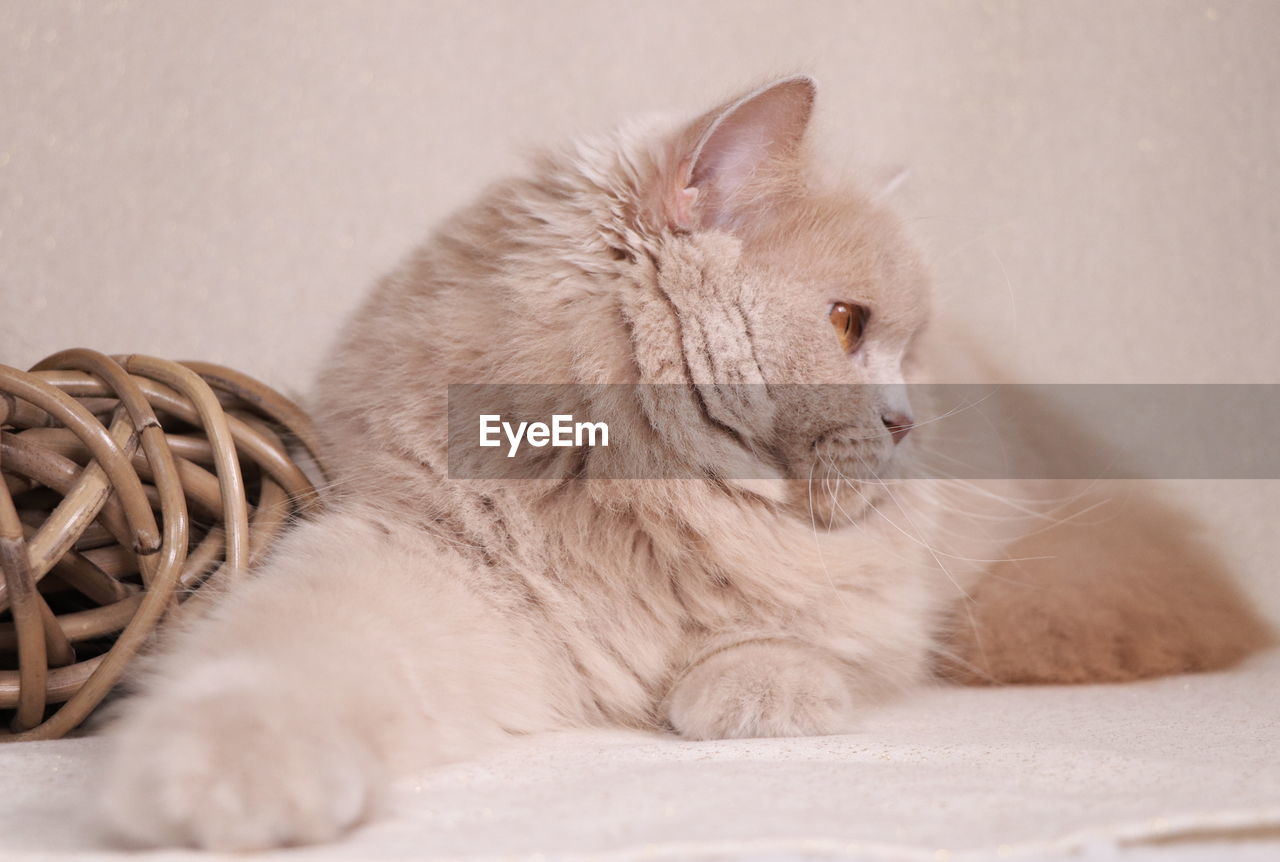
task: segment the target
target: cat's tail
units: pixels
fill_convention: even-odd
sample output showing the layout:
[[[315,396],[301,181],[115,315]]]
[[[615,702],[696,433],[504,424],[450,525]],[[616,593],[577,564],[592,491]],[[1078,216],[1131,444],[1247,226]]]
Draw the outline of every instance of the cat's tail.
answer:
[[[1107,494],[1092,493],[1079,499],[1073,512],[1018,540],[1007,549],[1007,560],[995,564],[956,606],[942,638],[937,670],[945,677],[968,684],[1107,682],[1224,668],[1277,641],[1274,634],[1235,585],[1218,554],[1197,536],[1193,523],[1167,505],[1125,483],[1108,483]]]

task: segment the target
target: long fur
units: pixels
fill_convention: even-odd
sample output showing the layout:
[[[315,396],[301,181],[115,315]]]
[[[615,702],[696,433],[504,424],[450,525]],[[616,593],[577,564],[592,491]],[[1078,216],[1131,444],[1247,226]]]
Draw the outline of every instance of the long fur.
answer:
[[[913,452],[928,445],[924,427],[895,447],[877,403],[850,403],[835,434],[828,408],[782,388],[749,410],[712,394],[693,407],[653,398],[615,406],[648,457],[706,471],[705,481],[449,481],[446,383],[896,383],[915,375],[927,309],[927,276],[899,221],[869,193],[824,185],[802,145],[814,94],[812,82],[795,77],[758,89],[684,125],[633,124],[540,158],[528,176],[502,181],[453,218],[376,289],[351,322],[320,380],[315,406],[336,477],[327,512],[284,539],[254,578],[184,630],[153,664],[116,726],[101,802],[111,829],[135,843],[248,849],[329,839],[368,815],[390,775],[464,756],[512,735],[593,724],[668,729],[694,739],[849,731],[877,699],[924,682],[940,659],[950,675],[980,682],[1109,679],[1228,664],[1259,642],[1260,630],[1213,568],[1180,567],[1175,590],[1196,597],[1203,614],[1161,585],[1169,554],[1146,532],[1131,563],[1123,526],[1105,558],[1070,556],[1076,519],[1002,487],[902,481]],[[1051,539],[1052,570],[1085,567],[1119,577],[1140,568],[1138,584],[1055,603],[1020,574],[1038,565],[1037,537]],[[866,343],[852,356],[841,350],[826,316],[834,300],[872,308]],[[733,480],[742,464],[759,466],[760,479]],[[665,421],[674,409],[699,418],[692,424]],[[1045,622],[1066,606],[1074,623]],[[1115,631],[1139,643],[1121,650]]]

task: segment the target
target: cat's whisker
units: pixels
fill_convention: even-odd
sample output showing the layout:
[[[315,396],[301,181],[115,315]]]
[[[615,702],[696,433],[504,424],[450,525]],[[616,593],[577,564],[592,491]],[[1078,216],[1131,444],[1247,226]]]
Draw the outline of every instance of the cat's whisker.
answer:
[[[1092,480],[1080,490],[1065,496],[1019,497],[1009,494],[999,494],[972,481],[951,475],[939,470],[931,470],[931,480],[937,482],[940,490],[948,492],[973,494],[1007,506],[1023,516],[1048,522],[1050,526],[1061,523],[1064,519],[1055,517],[1054,513],[1070,506],[1087,497],[1092,496],[1098,480]],[[1104,505],[1110,501],[1109,497],[1097,500],[1084,510],[1069,517],[1073,517]],[[998,518],[1002,516],[976,514],[975,517]]]
[[[995,395],[993,390],[972,401],[967,401],[953,407],[938,415],[929,417],[913,422],[913,427],[918,428],[930,425],[979,407]]]
[[[933,571],[934,567],[884,547],[880,549],[903,565],[905,570],[922,571]],[[850,515],[840,502],[838,492],[832,499],[834,504],[845,517],[848,524],[860,532],[867,533],[867,529],[861,518]],[[853,481],[844,476],[833,463],[828,466],[837,473],[837,492],[842,485],[847,485],[857,493],[853,487]]]
[[[963,588],[947,566],[942,561],[936,549],[924,542],[927,549],[939,567],[958,591],[964,600],[959,603],[964,612],[974,639],[978,652],[982,656],[984,663],[989,663],[981,629],[973,612],[973,596]],[[885,486],[886,491],[911,524],[915,525],[907,511],[899,504],[889,488]]]
[[[941,557],[947,552],[940,552],[932,545],[923,539],[921,532],[907,511],[893,494],[888,485],[879,481],[874,470],[869,470],[875,480],[885,491],[895,506],[915,531],[914,535],[901,527],[881,509],[851,481],[850,488],[861,497],[870,509],[875,512],[887,523],[900,533],[926,550],[934,560],[938,567],[966,600],[971,600],[971,596],[964,589],[948,567],[943,563]]]
[[[1052,557],[1032,556],[1017,558],[1005,556],[990,558],[972,557],[948,552],[932,546],[918,538],[919,530],[917,530],[917,543],[937,556],[944,556],[957,562],[990,564],[1020,560],[1031,561],[1051,558]],[[855,480],[843,475],[835,465],[830,465],[850,488],[861,496],[866,504],[888,522],[892,524],[883,511],[874,506],[870,499],[864,495],[857,489]],[[932,530],[967,539],[968,534],[953,530],[940,523],[930,524]],[[876,478],[864,480],[869,484],[873,484],[883,487],[889,496],[893,497],[892,492],[887,488],[890,483]],[[894,497],[894,502],[909,520],[905,510]],[[850,523],[858,526],[857,521],[846,514]],[[837,499],[835,504],[844,512]],[[965,512],[966,517],[971,517],[970,513]],[[916,526],[912,521],[912,527]]]
[[[954,666],[968,671],[986,684],[994,684],[998,682],[987,668],[965,658],[955,651],[940,641],[931,646],[930,653],[934,656],[944,660]],[[989,666],[989,660],[981,639],[981,635],[975,620],[971,612],[968,616],[970,626],[973,633],[984,665]]]
[[[813,482],[815,462],[811,462],[807,485],[808,493],[808,505],[816,552],[827,581],[840,602],[847,605],[844,597],[836,585],[828,567],[822,547],[822,543],[817,528],[813,494]]]

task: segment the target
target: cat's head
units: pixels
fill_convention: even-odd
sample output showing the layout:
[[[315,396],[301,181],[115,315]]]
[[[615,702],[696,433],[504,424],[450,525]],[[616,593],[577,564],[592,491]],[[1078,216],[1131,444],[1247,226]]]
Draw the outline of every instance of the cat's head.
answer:
[[[528,382],[707,384],[687,399],[685,412],[660,396],[645,401],[646,430],[680,457],[709,460],[706,472],[798,477],[831,471],[856,480],[873,480],[889,467],[912,423],[912,409],[900,384],[927,313],[927,276],[898,219],[866,190],[824,183],[804,143],[817,92],[810,77],[791,77],[757,88],[673,129],[636,124],[607,137],[584,140],[540,163],[538,175],[493,200],[472,223],[471,242],[482,250],[507,247],[500,279],[483,278],[503,292],[471,292],[477,325],[494,318],[495,309],[520,323],[476,355],[488,379],[516,374]]]
[[[662,377],[723,386],[701,390],[707,416],[792,478],[834,470],[861,480],[883,472],[914,420],[904,387],[906,365],[927,317],[927,276],[897,217],[862,190],[824,183],[805,143],[816,94],[814,80],[802,76],[779,80],[724,103],[678,131],[659,148],[641,198],[653,269],[646,298],[625,303],[636,362],[646,380]],[[640,331],[673,335],[664,342],[634,337]]]

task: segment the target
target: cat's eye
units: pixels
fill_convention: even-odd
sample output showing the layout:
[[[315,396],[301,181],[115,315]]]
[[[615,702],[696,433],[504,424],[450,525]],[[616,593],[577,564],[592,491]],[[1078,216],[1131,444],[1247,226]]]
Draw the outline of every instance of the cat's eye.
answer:
[[[831,307],[829,318],[837,334],[843,350],[848,353],[854,352],[858,347],[863,335],[869,315],[868,309],[861,305],[845,302],[836,302]]]

